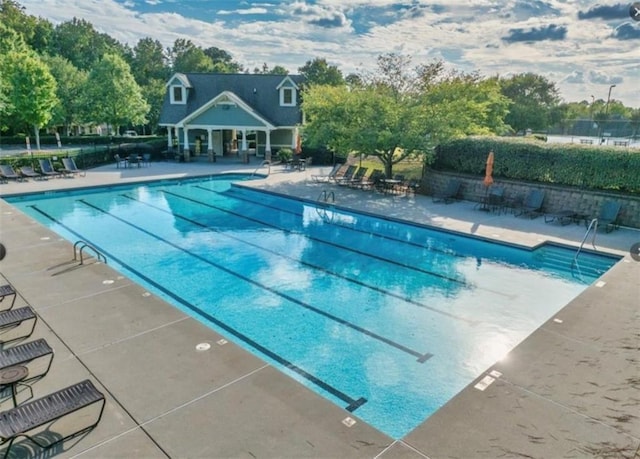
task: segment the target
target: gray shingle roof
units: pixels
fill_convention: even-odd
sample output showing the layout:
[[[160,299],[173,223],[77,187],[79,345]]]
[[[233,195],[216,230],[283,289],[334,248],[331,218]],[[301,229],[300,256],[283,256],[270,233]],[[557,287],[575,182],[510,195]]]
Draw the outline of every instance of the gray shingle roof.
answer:
[[[298,105],[293,107],[280,107],[279,102],[279,96],[278,85],[288,76],[299,88],[304,78],[300,75],[231,74],[197,73],[184,73],[193,87],[188,90],[187,104],[170,104],[169,91],[166,92],[160,117],[159,124],[175,124],[207,103],[224,91],[230,91],[256,110],[263,117],[275,126],[293,126],[302,122],[302,113],[300,107],[300,95],[298,91]]]

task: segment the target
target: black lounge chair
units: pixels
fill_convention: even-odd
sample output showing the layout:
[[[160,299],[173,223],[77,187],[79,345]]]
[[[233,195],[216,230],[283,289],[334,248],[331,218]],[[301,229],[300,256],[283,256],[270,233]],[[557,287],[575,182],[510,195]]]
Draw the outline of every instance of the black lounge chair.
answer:
[[[526,196],[516,214],[516,216],[527,216],[531,218],[534,218],[538,216],[542,213],[542,208],[545,194],[544,191],[538,190],[531,190]]]
[[[604,228],[606,232],[610,232],[619,227],[618,222],[618,218],[621,207],[620,203],[616,201],[605,201],[602,205],[599,215],[588,220],[585,220],[585,224],[589,225],[589,223],[593,218],[597,218],[599,227]]]
[[[342,166],[344,164],[338,163],[336,163],[328,174],[324,175],[311,175],[311,177],[312,181],[325,183],[335,179],[336,175]]]
[[[30,369],[26,380],[31,380],[46,375],[50,369],[54,354],[52,349],[44,338],[10,347],[0,351],[0,370],[17,365],[27,366],[33,362],[37,362],[37,368]],[[46,365],[39,365],[40,358]]]
[[[63,166],[62,172],[66,174],[85,176],[86,172],[78,168],[73,158],[62,158]],[[128,162],[131,164],[131,157]]]
[[[62,175],[61,172],[55,170],[50,160],[48,159],[38,159],[41,171],[43,175],[48,176],[58,177]]]
[[[368,189],[374,189],[379,186],[382,187],[382,181],[385,176],[383,171],[378,169],[374,169],[369,176],[361,181],[359,185],[362,190]]]
[[[351,187],[360,187],[360,185],[365,178],[370,169],[364,167],[360,167],[352,177],[350,180],[346,181],[340,183],[340,185],[345,185]]]
[[[26,306],[19,308],[0,312],[0,344],[4,344],[29,337],[33,333],[37,320],[37,316],[30,306]]]
[[[4,182],[8,182],[9,179],[18,181],[22,181],[23,177],[21,175],[17,174],[13,167],[9,165],[0,165],[0,177]]]
[[[338,184],[344,183],[350,181],[352,178],[355,172],[356,172],[357,166],[353,165],[349,165],[342,176],[337,176],[334,178],[334,182]]]
[[[45,450],[63,441],[87,432],[95,427],[100,421],[104,411],[105,401],[104,395],[98,391],[90,380],[85,380],[66,388],[0,413],[0,445],[8,444],[3,457],[7,458],[14,443],[19,437],[25,437],[41,448]],[[56,433],[56,421],[77,411],[99,405],[99,413],[96,420],[90,425],[69,434]],[[50,439],[44,443],[37,435],[28,435],[36,429],[42,433],[42,437]],[[46,430],[41,429],[46,426]]]
[[[446,188],[443,192],[434,194],[432,198],[434,203],[438,202],[442,202],[446,204],[450,203],[456,200],[460,190],[461,185],[461,181],[457,179],[451,179],[447,184]]]
[[[20,169],[21,176],[26,177],[33,178],[36,180],[40,180],[46,177],[43,176],[43,175],[35,171],[32,167],[28,166],[22,166]]]
[[[9,284],[0,286],[0,303],[3,303],[5,300],[5,298],[11,296],[12,300],[9,306],[2,309],[0,311],[8,310],[13,308],[17,295],[16,290]]]

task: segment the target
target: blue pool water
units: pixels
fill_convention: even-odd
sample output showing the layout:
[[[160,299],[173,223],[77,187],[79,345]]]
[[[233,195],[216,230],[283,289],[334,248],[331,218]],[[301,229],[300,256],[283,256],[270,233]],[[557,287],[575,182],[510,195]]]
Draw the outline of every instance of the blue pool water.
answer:
[[[612,257],[583,253],[578,270],[571,266],[575,250],[551,244],[530,250],[486,241],[286,198],[231,184],[246,179],[240,176],[220,176],[198,179],[12,197],[6,200],[72,242],[82,238],[106,254],[109,264],[317,392],[394,438],[402,438],[570,301],[618,260]]]

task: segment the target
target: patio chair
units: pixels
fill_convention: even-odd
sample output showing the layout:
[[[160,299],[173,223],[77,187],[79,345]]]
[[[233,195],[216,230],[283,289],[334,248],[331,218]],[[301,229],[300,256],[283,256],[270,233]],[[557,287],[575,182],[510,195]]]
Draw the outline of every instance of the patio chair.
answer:
[[[128,165],[128,167],[133,167],[133,165],[136,165],[139,169],[141,166],[141,159],[143,159],[139,155],[134,153],[127,157]]]
[[[25,437],[41,448],[46,450],[63,441],[87,432],[95,427],[100,421],[104,411],[105,401],[104,395],[98,391],[90,380],[85,380],[38,399],[25,403],[0,413],[0,445],[8,444],[3,457],[7,458],[14,443],[19,437]],[[100,410],[94,423],[74,432],[65,434],[56,432],[56,421],[71,414],[94,406]],[[38,433],[43,435],[28,435],[32,431],[46,426],[46,430],[38,429]],[[46,442],[38,437],[45,437]]]
[[[114,155],[114,159],[116,162],[116,167],[119,168],[122,166],[124,168],[126,168],[128,164],[128,160],[127,159],[122,157],[118,154],[116,154]]]
[[[56,177],[57,176],[61,176],[61,173],[55,170],[49,158],[45,159],[38,159],[41,171],[44,176],[52,176]]]
[[[369,176],[362,180],[359,185],[362,190],[368,189],[374,189],[379,186],[383,178],[384,180],[384,172],[378,169],[374,169]]]
[[[437,202],[442,202],[448,204],[456,200],[458,196],[461,186],[461,181],[457,179],[450,179],[445,189],[442,192],[433,194],[432,200],[435,204]]]
[[[86,172],[78,168],[73,158],[62,158],[63,166],[62,172],[66,174],[85,176]]]
[[[13,308],[17,295],[17,291],[9,284],[0,286],[0,303],[4,303],[5,298],[12,297],[12,301],[8,306],[1,309],[0,310],[1,311],[9,310]],[[6,306],[5,304],[1,306]]]
[[[151,154],[149,153],[144,153],[142,156],[142,164],[146,166],[150,166]]]
[[[343,165],[344,164],[338,163],[336,163],[328,174],[324,175],[311,175],[311,179],[315,182],[324,183],[328,182],[332,180],[336,177],[336,175]]]
[[[28,166],[23,166],[20,168],[20,172],[23,177],[35,178],[33,179],[38,180],[47,179],[43,175],[35,171],[32,167]]]
[[[616,201],[605,201],[602,205],[599,215],[596,217],[592,217],[591,219],[585,220],[585,224],[589,225],[589,223],[593,218],[597,218],[599,227],[603,227],[607,233],[612,231],[618,228],[619,226],[617,222],[621,207],[620,203]]]
[[[37,320],[37,316],[30,306],[26,306],[20,308],[8,310],[0,312],[0,344],[4,344],[29,337],[34,331]]]
[[[534,218],[538,216],[542,213],[542,210],[545,193],[541,190],[531,190],[525,197],[521,205],[517,210],[515,216],[527,216],[531,218]]]
[[[22,181],[22,176],[16,173],[16,172],[12,166],[8,165],[0,165],[0,178],[6,183],[7,183],[9,179],[18,181]]]

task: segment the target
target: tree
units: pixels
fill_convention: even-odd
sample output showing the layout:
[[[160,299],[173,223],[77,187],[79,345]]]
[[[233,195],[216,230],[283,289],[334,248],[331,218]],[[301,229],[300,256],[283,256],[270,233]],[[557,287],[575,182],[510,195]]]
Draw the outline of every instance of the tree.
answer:
[[[174,43],[173,47],[169,52],[174,72],[188,73],[193,72],[209,72],[213,71],[214,66],[212,61],[199,46],[198,47],[189,40],[181,39],[177,39]]]
[[[86,112],[83,102],[83,93],[86,89],[87,77],[87,73],[78,69],[66,59],[60,56],[46,57],[43,59],[48,65],[52,75],[55,79],[57,83],[57,88],[56,95],[60,102],[56,107],[54,111],[52,120],[55,125],[64,125],[65,135],[69,135],[71,126],[76,125],[82,122],[82,114]]]
[[[546,130],[554,121],[552,117],[552,109],[559,104],[558,90],[555,85],[544,77],[533,73],[522,73],[506,79],[500,79],[501,92],[512,101],[510,111],[506,118],[506,122],[517,132],[523,132],[528,129],[537,130]]]
[[[111,126],[114,132],[118,135],[120,126],[128,124],[138,125],[146,123],[145,117],[149,110],[149,105],[143,97],[141,89],[134,79],[127,63],[120,56],[113,54],[106,54],[97,64],[89,74],[87,82],[87,89],[86,93],[93,121],[98,123],[105,122]]]
[[[410,156],[421,156],[428,163],[433,146],[444,139],[470,134],[489,134],[502,132],[505,128],[503,121],[509,102],[500,92],[499,86],[495,80],[482,79],[477,75],[451,73],[438,79],[433,71],[428,85],[422,85],[419,72],[410,70],[406,59],[386,55],[380,60],[381,66],[375,78],[362,78],[362,85],[351,88],[344,86],[337,87],[312,85],[305,91],[303,105],[307,120],[304,130],[305,143],[315,146],[324,146],[340,154],[357,153],[367,156],[376,156],[384,165],[386,177],[392,176],[393,165]],[[394,68],[390,62],[396,62],[400,67]]]
[[[253,73],[256,74],[261,74],[282,75],[288,75],[288,70],[281,66],[277,65],[274,67],[270,69],[268,65],[265,63],[263,63],[262,69],[255,67]]]
[[[305,65],[298,68],[298,72],[305,77],[305,84],[309,85],[314,84],[335,86],[346,84],[341,71],[336,66],[328,64],[325,58],[317,58],[306,62]]]
[[[12,52],[7,58],[8,79],[10,88],[9,97],[10,102],[14,109],[14,114],[19,120],[34,128],[37,149],[40,149],[39,129],[48,123],[52,116],[53,110],[59,101],[56,96],[56,82],[51,74],[47,65],[33,53],[22,53]]]
[[[139,85],[144,86],[154,80],[166,80],[170,75],[169,59],[162,44],[158,40],[154,40],[150,38],[143,38],[135,45],[130,65],[132,74]]]
[[[232,56],[227,51],[214,47],[210,47],[204,50],[204,52],[212,61],[214,66],[213,71],[219,73],[239,73],[243,71],[243,66],[233,60]]]

